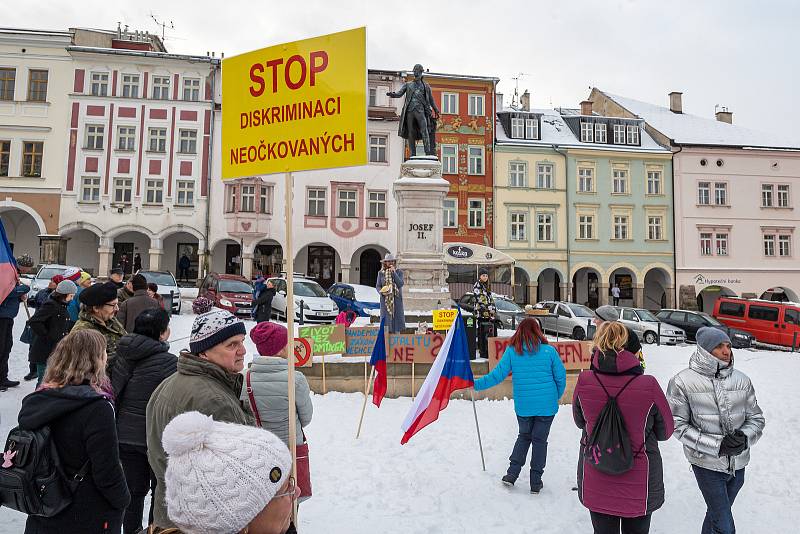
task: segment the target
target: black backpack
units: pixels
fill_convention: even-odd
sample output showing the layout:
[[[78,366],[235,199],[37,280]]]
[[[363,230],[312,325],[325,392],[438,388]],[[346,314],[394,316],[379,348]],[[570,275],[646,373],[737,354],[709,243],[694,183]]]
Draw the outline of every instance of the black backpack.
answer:
[[[611,396],[596,373],[592,373],[605,392],[608,400],[598,415],[591,433],[588,437],[583,454],[585,462],[601,472],[611,475],[623,474],[632,468],[634,457],[632,452],[631,441],[622,415],[617,404],[617,399],[632,381],[640,375],[635,375],[625,383],[616,396]]]
[[[49,426],[44,426],[33,431],[17,427],[10,431],[3,451],[3,461],[0,465],[0,505],[34,516],[51,517],[59,513],[72,503],[74,493],[82,480],[88,472],[90,465],[88,460],[74,476],[68,477],[63,468]]]

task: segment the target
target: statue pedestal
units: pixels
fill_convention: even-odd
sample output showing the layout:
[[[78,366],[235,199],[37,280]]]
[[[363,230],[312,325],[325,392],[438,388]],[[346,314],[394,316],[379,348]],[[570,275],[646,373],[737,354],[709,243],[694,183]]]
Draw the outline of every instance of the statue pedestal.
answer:
[[[450,306],[451,298],[446,280],[448,273],[444,258],[443,233],[443,201],[451,185],[441,177],[441,164],[435,156],[415,156],[401,164],[401,176],[394,182],[393,193],[398,205],[398,223],[397,248],[398,268],[403,269],[405,280],[403,294],[405,313],[410,316],[414,312],[429,312],[434,309]]]

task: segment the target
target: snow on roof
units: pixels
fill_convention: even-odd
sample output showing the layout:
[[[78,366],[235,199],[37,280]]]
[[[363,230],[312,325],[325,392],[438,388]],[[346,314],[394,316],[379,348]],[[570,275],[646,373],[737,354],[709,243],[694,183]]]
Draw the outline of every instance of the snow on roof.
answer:
[[[604,92],[602,93],[638,117],[645,119],[648,124],[671,139],[677,144],[694,145],[709,145],[747,147],[788,148],[800,148],[800,139],[789,139],[779,134],[754,130],[711,119],[685,113],[674,113],[668,108]]]

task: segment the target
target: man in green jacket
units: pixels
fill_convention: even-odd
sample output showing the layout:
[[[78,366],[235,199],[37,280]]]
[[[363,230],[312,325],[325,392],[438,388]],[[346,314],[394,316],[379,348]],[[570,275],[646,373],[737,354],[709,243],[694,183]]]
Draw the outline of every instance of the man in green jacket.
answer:
[[[104,282],[106,283],[92,285],[81,292],[79,299],[82,306],[78,316],[78,320],[71,330],[76,331],[87,329],[92,329],[97,331],[105,337],[107,345],[106,349],[108,357],[107,369],[111,369],[116,355],[116,347],[119,339],[127,333],[124,327],[115,317],[119,309],[116,288],[113,282]]]
[[[178,361],[176,373],[162,382],[152,395],[146,410],[148,461],[158,481],[153,502],[155,526],[160,529],[176,527],[168,516],[165,501],[166,492],[165,475],[167,460],[162,444],[163,430],[174,417],[185,412],[196,411],[212,417],[216,421],[254,425],[254,420],[244,412],[239,401],[242,386],[245,349],[244,342],[246,331],[244,323],[229,312],[216,308],[195,318],[190,337],[190,350],[181,352]]]

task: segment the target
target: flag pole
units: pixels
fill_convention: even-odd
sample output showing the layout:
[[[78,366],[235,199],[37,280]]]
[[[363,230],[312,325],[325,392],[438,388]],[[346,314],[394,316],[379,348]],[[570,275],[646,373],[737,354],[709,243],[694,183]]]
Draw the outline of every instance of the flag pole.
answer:
[[[483,452],[482,443],[478,421],[476,408],[474,396],[474,390],[470,387],[470,393],[474,415],[479,446],[481,458],[482,463],[483,471],[486,471],[485,461]]]
[[[295,379],[295,367],[296,359],[290,346],[293,347],[294,334],[294,291],[293,286],[294,260],[292,227],[293,227],[292,207],[294,182],[292,172],[285,172],[285,223],[286,251],[283,255],[286,259],[286,280],[287,284],[286,301],[286,319],[288,335],[291,342],[287,347],[287,374],[289,434],[289,448],[292,458],[291,474],[297,481],[296,426]],[[297,526],[297,501],[293,500],[292,517],[293,523]],[[301,307],[300,314],[304,313]]]
[[[357,439],[359,438],[366,407],[367,403],[368,396],[369,390],[369,386],[372,382],[375,370],[375,368],[373,367],[369,377],[368,384],[365,389],[365,393],[357,431],[356,438]]]
[[[411,365],[411,390],[412,402],[414,401],[415,397],[415,364],[414,360],[412,360]]]

